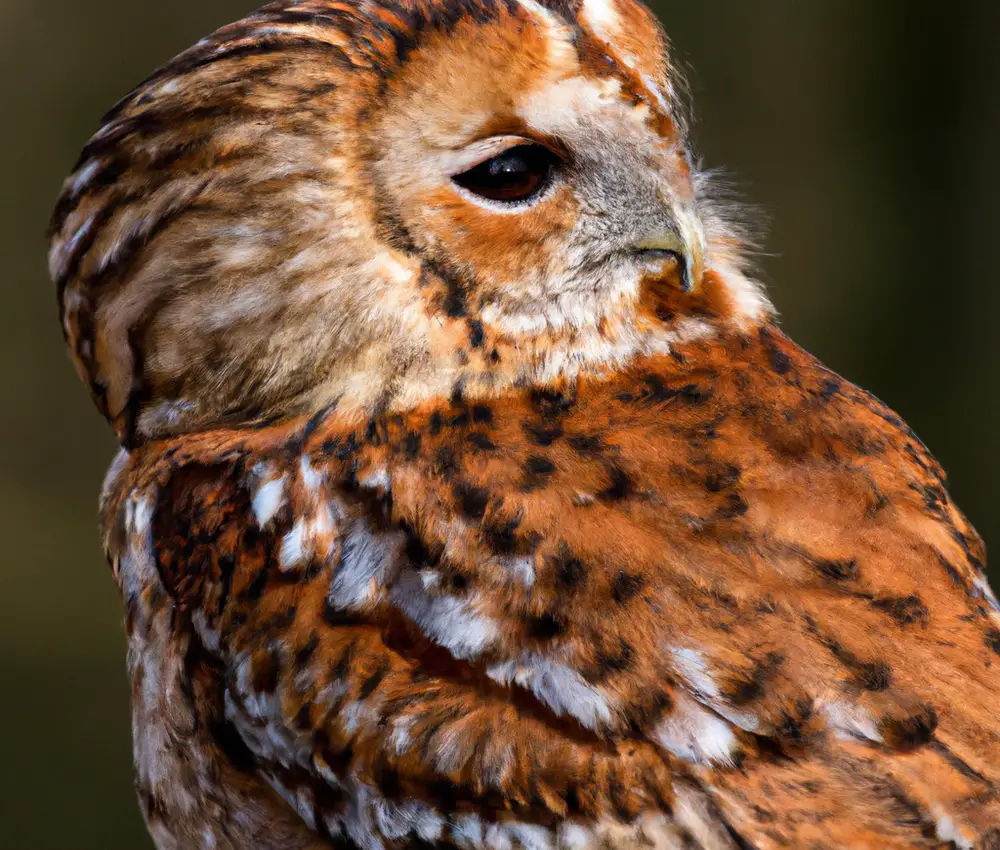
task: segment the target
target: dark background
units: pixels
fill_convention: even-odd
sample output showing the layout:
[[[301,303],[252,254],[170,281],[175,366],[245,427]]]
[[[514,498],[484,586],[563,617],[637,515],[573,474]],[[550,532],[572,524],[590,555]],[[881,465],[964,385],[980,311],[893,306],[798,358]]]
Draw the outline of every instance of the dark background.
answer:
[[[993,0],[752,0],[659,0],[654,4],[691,72],[697,115],[696,142],[708,165],[725,165],[772,221],[762,265],[787,331],[841,373],[874,392],[903,414],[950,471],[952,492],[989,543],[1000,538],[1000,456],[992,437],[1000,428],[994,377],[1000,365],[1000,279],[995,272],[1000,179],[1000,4]],[[95,517],[98,488],[114,448],[109,429],[93,410],[64,353],[53,293],[45,271],[44,229],[59,186],[102,112],[159,64],[215,28],[254,9],[255,0],[0,0],[0,255],[4,264],[0,317],[0,845],[12,848],[148,848],[131,789],[127,696],[117,593],[101,555]]]

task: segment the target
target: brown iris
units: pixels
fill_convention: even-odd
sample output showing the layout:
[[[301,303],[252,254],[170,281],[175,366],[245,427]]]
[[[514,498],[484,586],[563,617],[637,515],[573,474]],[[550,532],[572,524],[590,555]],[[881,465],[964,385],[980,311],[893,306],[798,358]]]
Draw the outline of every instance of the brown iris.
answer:
[[[539,194],[549,183],[559,158],[547,148],[538,144],[526,143],[511,148],[452,178],[456,183],[472,193],[489,200],[513,203],[527,200]]]

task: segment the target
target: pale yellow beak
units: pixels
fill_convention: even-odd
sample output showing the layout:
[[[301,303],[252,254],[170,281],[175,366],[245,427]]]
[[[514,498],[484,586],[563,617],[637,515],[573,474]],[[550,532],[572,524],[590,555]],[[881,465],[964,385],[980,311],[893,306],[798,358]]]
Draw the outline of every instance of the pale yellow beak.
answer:
[[[674,218],[677,228],[658,234],[652,234],[638,242],[636,246],[639,250],[675,254],[680,264],[682,290],[691,293],[699,288],[704,270],[705,241],[704,232],[700,221],[695,213],[684,210],[676,212]]]

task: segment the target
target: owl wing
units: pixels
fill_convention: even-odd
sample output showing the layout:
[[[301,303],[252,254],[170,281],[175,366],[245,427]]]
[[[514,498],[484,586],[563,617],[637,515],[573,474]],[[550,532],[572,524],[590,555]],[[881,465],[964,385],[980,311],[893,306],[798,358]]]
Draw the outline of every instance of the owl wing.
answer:
[[[571,815],[588,822],[631,820],[643,812],[668,811],[672,794],[670,757],[649,742],[613,742],[584,732],[530,698],[520,700],[472,666],[444,651],[395,609],[389,592],[406,554],[420,544],[391,529],[383,499],[354,485],[331,484],[328,475],[305,459],[287,463],[287,447],[249,448],[238,440],[194,439],[146,464],[136,456],[120,474],[122,485],[106,504],[109,553],[126,598],[132,656],[179,655],[184,673],[170,689],[184,692],[183,713],[192,712],[209,731],[198,753],[186,752],[179,758],[231,765],[261,776],[320,835],[370,848],[404,840],[478,847],[488,842],[543,843],[555,823]],[[169,621],[170,637],[156,646],[153,622]],[[456,627],[464,614],[443,608],[434,615]],[[155,706],[160,715],[178,714],[177,705],[161,699]],[[502,822],[478,817],[482,809],[504,813]],[[137,721],[174,726],[161,716]],[[465,623],[471,643],[475,625]]]
[[[877,401],[834,376],[770,328],[755,336],[691,344],[604,381],[583,380],[570,391],[528,391],[486,404],[461,399],[349,430],[332,417],[258,436],[197,438],[135,458],[116,505],[120,541],[110,551],[133,551],[148,533],[157,578],[177,605],[177,630],[190,629],[224,682],[225,726],[253,764],[314,829],[370,846],[411,835],[470,847],[650,841],[694,841],[697,846],[970,846],[998,835],[1000,616],[983,575],[981,543],[945,494],[941,470],[903,423]],[[607,831],[646,812],[631,833]]]

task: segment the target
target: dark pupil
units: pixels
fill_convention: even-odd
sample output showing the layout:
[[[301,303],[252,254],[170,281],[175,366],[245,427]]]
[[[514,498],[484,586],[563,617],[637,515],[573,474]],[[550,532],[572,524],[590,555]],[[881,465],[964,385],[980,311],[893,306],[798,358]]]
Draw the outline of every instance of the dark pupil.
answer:
[[[554,156],[548,149],[538,145],[520,145],[482,163],[470,170],[453,178],[455,182],[474,193],[491,200],[508,201],[523,200],[539,192],[545,186],[554,164]]]

